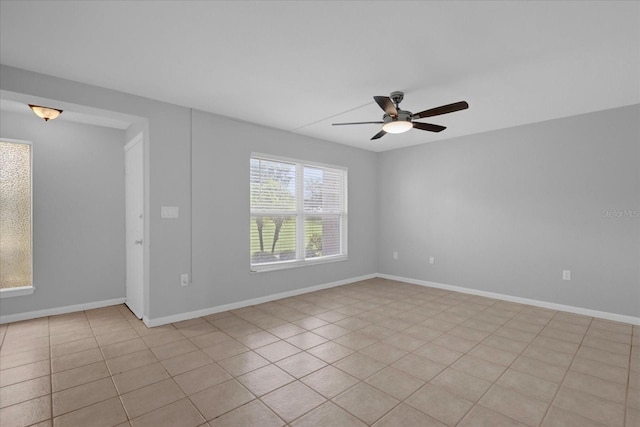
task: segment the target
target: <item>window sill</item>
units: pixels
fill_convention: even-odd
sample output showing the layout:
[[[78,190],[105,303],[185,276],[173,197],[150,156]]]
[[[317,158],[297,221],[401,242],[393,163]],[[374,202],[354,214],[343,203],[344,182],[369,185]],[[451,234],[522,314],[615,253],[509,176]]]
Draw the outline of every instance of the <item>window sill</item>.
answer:
[[[251,265],[250,268],[250,273],[259,273],[273,271],[283,270],[307,266],[345,261],[349,260],[347,255],[335,255],[337,256],[325,257],[318,259],[313,259],[289,261],[269,264]]]
[[[24,286],[20,287],[0,289],[0,299],[28,295],[33,294],[35,288],[32,286]]]

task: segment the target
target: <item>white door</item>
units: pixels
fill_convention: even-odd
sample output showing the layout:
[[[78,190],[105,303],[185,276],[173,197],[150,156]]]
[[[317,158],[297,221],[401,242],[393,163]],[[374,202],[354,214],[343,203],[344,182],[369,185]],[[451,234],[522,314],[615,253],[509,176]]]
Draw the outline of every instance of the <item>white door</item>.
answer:
[[[142,318],[144,312],[143,305],[144,261],[144,218],[143,214],[144,200],[144,152],[143,135],[139,134],[125,146],[125,193],[126,215],[126,304],[138,318]]]

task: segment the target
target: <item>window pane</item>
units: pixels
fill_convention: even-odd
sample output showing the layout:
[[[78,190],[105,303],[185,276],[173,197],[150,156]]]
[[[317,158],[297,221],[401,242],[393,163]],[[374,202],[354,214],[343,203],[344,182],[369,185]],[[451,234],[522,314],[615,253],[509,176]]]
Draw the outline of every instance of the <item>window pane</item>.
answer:
[[[0,288],[8,288],[32,285],[31,247],[31,146],[27,144],[13,143],[0,141]]]
[[[251,216],[251,263],[254,264],[279,262],[296,260],[296,221],[294,216],[276,216],[272,217],[260,216]]]
[[[250,202],[252,212],[285,211],[296,211],[296,206],[295,198],[296,196],[296,170],[294,164],[251,158],[250,167],[250,191],[251,195]]]
[[[305,212],[323,213],[340,213],[343,209],[343,205],[342,201],[343,197],[343,181],[344,171],[335,169],[311,167],[308,166],[304,168],[304,208]]]
[[[325,216],[320,217],[318,216],[306,216],[305,221],[305,253],[306,258],[314,258],[322,256],[341,255],[340,233],[341,229],[340,224],[340,215]]]

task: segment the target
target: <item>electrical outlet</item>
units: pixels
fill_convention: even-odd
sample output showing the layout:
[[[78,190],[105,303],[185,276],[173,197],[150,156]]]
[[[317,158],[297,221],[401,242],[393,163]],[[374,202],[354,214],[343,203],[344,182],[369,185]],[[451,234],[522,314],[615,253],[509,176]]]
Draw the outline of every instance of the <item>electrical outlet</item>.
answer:
[[[562,277],[562,279],[566,281],[570,281],[571,279],[571,270],[563,270]]]
[[[180,277],[180,283],[181,287],[184,287],[189,285],[189,274],[187,273],[182,273]]]
[[[398,260],[399,256],[397,251],[395,251],[392,253],[392,257],[394,260]]]
[[[430,258],[429,256],[429,264],[435,264],[435,259],[432,255]]]

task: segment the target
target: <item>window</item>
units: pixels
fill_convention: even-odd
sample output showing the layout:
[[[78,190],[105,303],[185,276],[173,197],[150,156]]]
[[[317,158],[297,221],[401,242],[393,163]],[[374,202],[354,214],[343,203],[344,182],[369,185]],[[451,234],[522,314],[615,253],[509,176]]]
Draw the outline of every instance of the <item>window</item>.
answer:
[[[346,195],[347,181],[347,170],[342,168],[262,155],[252,154],[250,161],[250,233],[251,267],[253,271],[263,271],[324,262],[344,260],[347,254],[347,199]]]
[[[0,295],[4,297],[29,294],[33,292],[32,281],[32,212],[31,143],[24,141],[1,139],[0,144]]]

